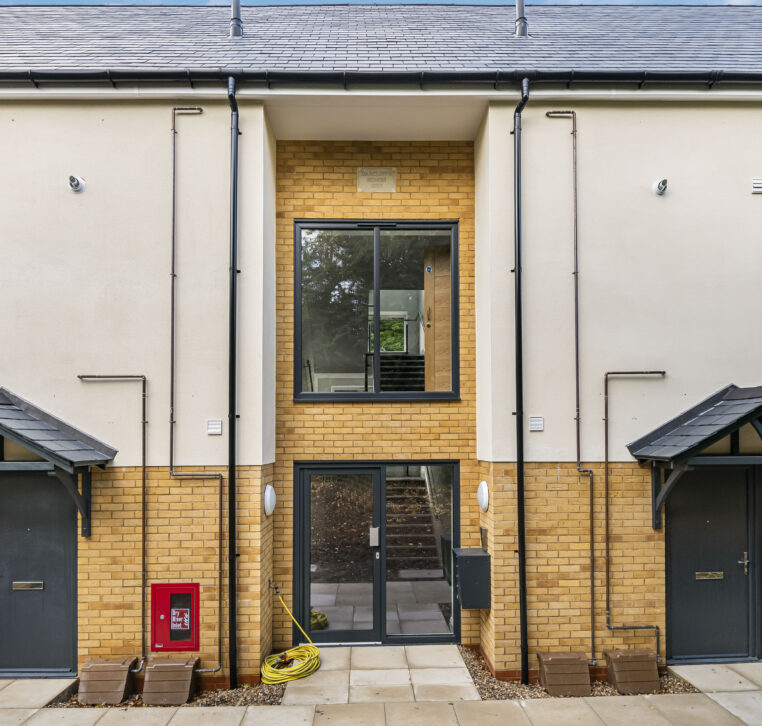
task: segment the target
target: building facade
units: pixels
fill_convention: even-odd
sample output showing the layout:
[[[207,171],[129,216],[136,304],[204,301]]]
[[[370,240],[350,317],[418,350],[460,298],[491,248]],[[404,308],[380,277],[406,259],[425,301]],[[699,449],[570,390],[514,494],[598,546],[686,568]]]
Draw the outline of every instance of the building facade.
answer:
[[[633,36],[607,8],[535,8],[528,39],[513,37],[513,7],[429,7],[245,8],[243,37],[230,37],[223,8],[5,8],[2,32],[28,41],[0,52],[0,152],[7,182],[0,200],[2,340],[0,408],[1,598],[0,674],[70,675],[90,657],[196,654],[208,682],[257,681],[262,658],[301,639],[273,591],[276,586],[316,643],[456,643],[479,648],[496,674],[517,679],[540,651],[584,651],[595,668],[608,647],[649,647],[665,662],[761,658],[759,556],[762,397],[757,401],[762,344],[754,314],[759,302],[760,115],[762,67],[752,30],[762,19],[759,8],[624,8]],[[465,549],[489,553],[488,607],[467,607],[452,555]],[[125,51],[60,27],[47,42],[31,31],[39,19],[111,24],[125,42]],[[719,27],[720,39],[661,61],[659,44],[676,31],[694,40]],[[585,41],[598,56],[585,67],[569,37],[583,23],[596,24],[610,39]],[[399,34],[403,46],[365,59],[362,40],[383,26]],[[523,77],[530,80],[517,164],[516,116]],[[170,629],[163,630],[156,585],[169,585]],[[311,24],[315,49],[294,51],[288,40]],[[439,22],[418,39],[423,13],[435,13]],[[517,200],[523,256],[515,253]],[[329,42],[341,30],[342,52]]]

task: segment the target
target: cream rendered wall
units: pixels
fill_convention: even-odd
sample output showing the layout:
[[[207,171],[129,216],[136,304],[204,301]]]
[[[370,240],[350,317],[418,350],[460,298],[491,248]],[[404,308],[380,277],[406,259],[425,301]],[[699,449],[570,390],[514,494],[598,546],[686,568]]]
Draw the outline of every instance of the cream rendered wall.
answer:
[[[84,384],[75,377],[81,373],[141,373],[148,376],[148,464],[168,464],[171,195],[170,134],[172,105],[187,105],[177,102],[4,103],[0,108],[0,156],[6,184],[0,199],[0,236],[4,258],[0,270],[0,337],[6,342],[0,361],[0,384],[120,449],[115,464],[131,466],[140,461],[140,397],[137,383]],[[177,304],[176,465],[221,465],[227,458],[226,436],[207,437],[205,419],[220,418],[227,431],[227,354],[229,239],[229,108],[225,102],[204,101],[201,116],[177,116]],[[241,267],[240,336],[240,464],[258,464],[272,459],[267,406],[269,383],[261,379],[273,366],[261,348],[269,335],[261,319],[273,291],[262,283],[268,261],[263,251],[265,235],[272,226],[271,196],[266,204],[264,171],[273,165],[265,158],[271,146],[261,104],[242,104],[240,228]],[[69,173],[86,178],[87,190],[73,195],[67,183]]]
[[[570,121],[546,119],[545,111],[572,107],[578,112],[582,459],[603,459],[603,373],[612,369],[667,369],[664,380],[615,380],[611,385],[611,459],[631,461],[625,445],[730,382],[743,386],[762,384],[762,326],[756,313],[762,304],[759,271],[762,267],[762,196],[751,194],[751,178],[762,175],[762,139],[758,132],[761,104],[687,104],[543,103],[530,101],[523,118],[525,414],[545,416],[545,432],[526,434],[526,459],[537,461],[574,460],[574,405],[571,150]],[[514,410],[511,300],[514,292],[510,265],[497,256],[492,265],[477,265],[477,290],[489,289],[489,300],[480,299],[477,325],[490,333],[488,373],[479,392],[479,451],[492,453],[491,460],[511,460]],[[484,199],[480,184],[502,184],[488,195],[502,201],[477,218],[477,248],[492,250],[498,237],[506,248],[512,246],[512,150],[509,143],[514,103],[491,105],[479,140],[490,152],[486,159],[478,154],[477,178],[477,199]],[[652,195],[651,183],[666,176],[670,189],[663,199]],[[491,397],[492,413],[484,404]]]

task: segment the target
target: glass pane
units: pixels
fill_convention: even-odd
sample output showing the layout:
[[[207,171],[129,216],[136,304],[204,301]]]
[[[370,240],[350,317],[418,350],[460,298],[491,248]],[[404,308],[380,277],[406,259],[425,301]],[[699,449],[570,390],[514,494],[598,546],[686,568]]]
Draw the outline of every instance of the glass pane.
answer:
[[[452,391],[451,302],[451,233],[447,230],[381,230],[380,289],[380,326],[381,375],[380,389],[387,391]]]
[[[449,465],[387,467],[386,486],[386,538],[387,550],[386,595],[387,601],[386,634],[452,634],[452,605],[453,601],[452,576],[452,505],[453,467]]]
[[[306,392],[356,392],[373,391],[373,371],[372,340],[368,333],[373,307],[373,230],[302,230],[301,242],[302,246],[301,272],[302,276],[302,390]]]
[[[369,531],[373,523],[373,476],[369,474],[340,474],[311,475],[310,487],[310,631],[369,630],[373,629],[373,582],[374,578],[373,551],[370,546]]]

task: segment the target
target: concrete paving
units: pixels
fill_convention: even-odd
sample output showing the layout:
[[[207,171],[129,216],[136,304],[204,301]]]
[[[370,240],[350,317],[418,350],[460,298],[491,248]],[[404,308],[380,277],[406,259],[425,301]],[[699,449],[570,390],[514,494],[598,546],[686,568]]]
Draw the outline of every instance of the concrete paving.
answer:
[[[6,684],[0,691],[0,709],[15,708],[35,709],[43,707],[61,694],[74,686],[76,679],[63,679],[52,678],[48,679],[17,679]]]
[[[743,722],[721,707],[705,694],[658,694],[645,696],[649,703],[653,706],[674,726],[737,726]]]
[[[760,686],[742,676],[738,671],[726,665],[720,664],[699,664],[693,665],[671,666],[669,670],[685,680],[702,692],[728,692],[757,690]]]
[[[710,698],[749,726],[762,726],[762,691],[748,692],[718,693],[708,694]]]

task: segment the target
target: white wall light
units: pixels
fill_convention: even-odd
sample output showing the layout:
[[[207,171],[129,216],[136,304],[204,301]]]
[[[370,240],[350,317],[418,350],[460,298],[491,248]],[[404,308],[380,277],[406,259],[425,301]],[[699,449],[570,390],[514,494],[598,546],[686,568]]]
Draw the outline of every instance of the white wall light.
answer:
[[[482,480],[480,483],[477,490],[477,497],[478,503],[480,507],[483,511],[487,511],[489,506],[489,490],[487,481]]]
[[[653,182],[652,186],[652,190],[655,196],[663,196],[667,193],[668,185],[668,180],[665,178]]]
[[[277,499],[275,490],[272,485],[268,484],[265,489],[264,494],[264,511],[267,516],[271,516],[274,511],[276,504]]]
[[[70,175],[68,179],[68,182],[70,190],[75,193],[80,193],[84,191],[86,187],[86,183],[84,179],[76,176]]]

